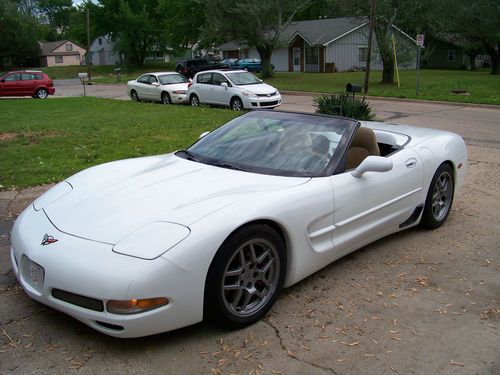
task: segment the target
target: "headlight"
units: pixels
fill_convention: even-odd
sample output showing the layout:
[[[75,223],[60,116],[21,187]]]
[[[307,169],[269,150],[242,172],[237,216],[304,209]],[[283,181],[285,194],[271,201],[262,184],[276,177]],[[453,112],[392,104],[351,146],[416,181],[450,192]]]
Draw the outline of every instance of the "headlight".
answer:
[[[106,308],[108,312],[116,314],[135,314],[140,313],[160,307],[169,304],[169,299],[162,297],[158,297],[154,298],[143,299],[121,300],[109,300],[106,304]]]
[[[252,98],[257,98],[257,95],[255,93],[247,91],[243,91],[242,94],[245,96]]]
[[[120,240],[117,244],[113,246],[113,251],[120,254],[150,260],[158,257],[185,239],[190,233],[190,229],[182,225],[168,222],[153,222],[139,229]]]
[[[35,200],[33,204],[36,211],[40,210],[69,193],[70,193],[73,188],[72,185],[65,181],[56,185],[50,189],[45,193]]]
[[[177,90],[172,92],[174,93],[172,94],[185,94],[188,92],[185,90]]]

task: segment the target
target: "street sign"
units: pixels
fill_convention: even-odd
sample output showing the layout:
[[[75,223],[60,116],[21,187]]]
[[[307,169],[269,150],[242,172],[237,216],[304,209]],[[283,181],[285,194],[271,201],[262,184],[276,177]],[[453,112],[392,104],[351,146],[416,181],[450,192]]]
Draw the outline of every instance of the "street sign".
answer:
[[[416,37],[416,42],[417,46],[423,47],[424,43],[424,34],[418,34]]]

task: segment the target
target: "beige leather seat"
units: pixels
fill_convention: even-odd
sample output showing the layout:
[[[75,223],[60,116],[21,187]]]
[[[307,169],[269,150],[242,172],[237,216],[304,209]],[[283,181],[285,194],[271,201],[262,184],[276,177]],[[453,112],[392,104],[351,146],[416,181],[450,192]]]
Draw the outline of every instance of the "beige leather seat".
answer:
[[[346,170],[354,169],[368,156],[372,155],[376,156],[380,156],[380,151],[377,143],[375,134],[372,129],[361,127],[356,131],[356,133],[348,151],[347,156]]]

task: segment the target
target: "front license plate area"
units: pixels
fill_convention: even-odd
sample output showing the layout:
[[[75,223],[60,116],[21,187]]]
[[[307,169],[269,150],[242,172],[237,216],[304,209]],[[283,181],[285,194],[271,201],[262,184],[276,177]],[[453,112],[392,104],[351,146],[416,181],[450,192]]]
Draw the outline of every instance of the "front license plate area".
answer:
[[[44,271],[43,267],[34,262],[25,255],[23,253],[22,260],[22,274],[23,278],[28,284],[41,293],[43,289],[44,279]]]

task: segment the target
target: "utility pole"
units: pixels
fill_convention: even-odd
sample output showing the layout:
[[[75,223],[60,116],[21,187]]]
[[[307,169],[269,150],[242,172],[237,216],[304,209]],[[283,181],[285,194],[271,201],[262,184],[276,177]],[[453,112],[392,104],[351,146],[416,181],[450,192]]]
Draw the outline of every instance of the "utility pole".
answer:
[[[90,50],[91,47],[90,42],[90,24],[89,7],[89,3],[87,3],[86,12],[86,19],[87,39],[87,44],[86,63],[87,67],[88,81],[92,80],[91,79],[91,64],[92,58]]]
[[[368,43],[366,63],[366,68],[364,84],[364,93],[365,97],[368,94],[369,78],[371,59],[372,42],[373,32],[375,20],[375,16],[376,0],[371,0],[370,24],[369,27]]]

